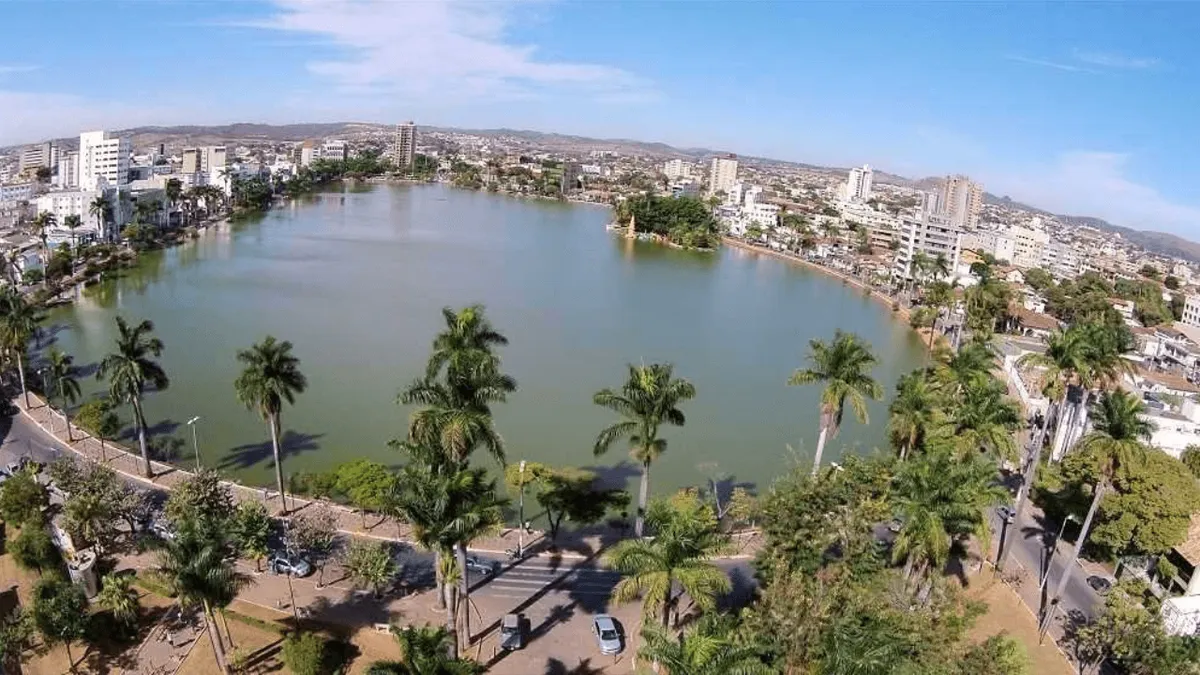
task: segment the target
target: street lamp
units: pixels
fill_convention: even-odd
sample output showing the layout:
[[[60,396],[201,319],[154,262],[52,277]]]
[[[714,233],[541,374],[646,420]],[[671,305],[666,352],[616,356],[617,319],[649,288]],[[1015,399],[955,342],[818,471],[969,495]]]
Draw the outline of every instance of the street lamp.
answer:
[[[524,553],[523,544],[523,538],[525,526],[524,511],[524,502],[525,484],[524,477],[526,466],[526,460],[521,460],[519,467],[519,522],[518,537],[517,558],[521,559]]]
[[[1067,522],[1072,521],[1077,523],[1080,522],[1074,514],[1068,514],[1064,519],[1059,531],[1056,536],[1050,549],[1044,573],[1041,581],[1039,585],[1039,591],[1044,590],[1046,584],[1048,580],[1052,562],[1057,550],[1057,546],[1065,530]]]
[[[192,429],[193,444],[196,466],[196,470],[200,472],[201,466],[200,454],[198,448],[197,425],[196,423],[201,420],[201,416],[194,416],[185,423]]]

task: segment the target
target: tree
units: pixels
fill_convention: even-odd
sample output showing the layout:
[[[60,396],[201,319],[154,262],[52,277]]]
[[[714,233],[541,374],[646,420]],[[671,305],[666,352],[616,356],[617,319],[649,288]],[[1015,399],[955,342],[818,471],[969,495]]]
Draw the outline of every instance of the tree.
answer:
[[[1155,280],[1159,280],[1161,277],[1161,272],[1154,266],[1150,264],[1144,264],[1139,272],[1140,275],[1148,279]]]
[[[1180,459],[1196,478],[1200,479],[1200,446],[1196,445],[1189,445],[1183,452]]]
[[[695,397],[697,388],[687,380],[673,378],[673,367],[669,364],[656,364],[636,366],[629,364],[628,377],[620,391],[604,388],[592,397],[595,404],[616,412],[622,419],[603,429],[598,435],[594,445],[594,454],[598,456],[606,452],[617,441],[624,438],[629,440],[632,458],[642,467],[635,532],[639,538],[643,535],[647,504],[649,497],[649,472],[651,464],[667,449],[667,440],[659,435],[660,427],[664,425],[683,426],[687,420],[678,405]]]
[[[16,537],[8,543],[7,550],[12,555],[15,562],[22,568],[35,571],[40,575],[46,571],[58,569],[62,562],[61,554],[46,528],[45,524],[40,520],[33,520],[25,522]]]
[[[967,386],[949,415],[954,434],[954,442],[960,448],[969,452],[985,452],[1000,460],[1015,460],[1017,451],[1015,433],[1023,424],[1021,413],[1015,402],[1008,398],[1006,387],[995,380],[989,380],[984,384],[972,384]]]
[[[143,320],[132,327],[119,315],[115,319],[118,330],[116,350],[103,358],[98,369],[97,378],[109,381],[109,398],[131,405],[133,412],[145,477],[153,476],[147,444],[146,431],[147,427],[142,406],[142,398],[148,386],[159,392],[168,388],[169,379],[164,370],[154,359],[160,356],[164,347],[161,340],[152,336],[154,325],[150,320]]]
[[[33,221],[34,230],[41,243],[41,259],[43,267],[47,265],[49,260],[48,255],[48,230],[54,227],[57,222],[57,218],[53,211],[44,211],[36,215]]]
[[[303,393],[307,386],[307,380],[299,368],[300,360],[291,354],[292,342],[278,340],[269,334],[264,340],[237,354],[237,360],[245,366],[234,384],[238,399],[250,409],[257,411],[268,424],[271,436],[276,477],[283,513],[287,511],[280,452],[281,412],[284,403],[293,404],[297,394]]]
[[[897,450],[899,459],[903,460],[915,451],[923,447],[926,435],[933,425],[938,402],[935,393],[929,385],[924,372],[914,372],[901,377],[897,385],[897,395],[889,406],[890,416],[888,430],[892,445]]]
[[[600,521],[611,510],[625,508],[630,500],[627,491],[616,489],[601,489],[596,486],[596,473],[587,470],[570,468],[563,468],[549,471],[539,478],[539,486],[535,498],[546,512],[550,541],[554,543],[564,518],[578,525],[589,525]]]
[[[35,308],[11,285],[0,290],[0,347],[8,357],[14,359],[26,407],[31,406],[26,383],[24,367],[24,358],[30,338],[37,332],[39,319]]]
[[[974,645],[965,652],[960,662],[959,672],[963,675],[1029,675],[1028,656],[1022,643],[1002,632],[991,636],[982,642]]]
[[[158,570],[164,575],[183,606],[200,606],[218,666],[226,675],[230,672],[222,639],[217,629],[214,610],[229,605],[246,579],[234,569],[230,548],[220,531],[211,520],[188,521],[181,523],[175,538],[165,541],[161,551]]]
[[[822,382],[820,431],[812,471],[814,476],[819,469],[825,444],[829,437],[835,436],[841,424],[845,407],[848,401],[857,419],[865,425],[868,421],[866,402],[868,398],[877,400],[882,397],[882,388],[869,374],[876,362],[869,346],[856,335],[844,333],[838,329],[831,344],[818,340],[811,340],[808,358],[810,368],[796,370],[788,381],[788,385],[801,385]]]
[[[386,507],[388,495],[391,493],[395,478],[389,470],[382,464],[364,459],[360,459],[339,465],[336,472],[336,486],[339,491],[346,495],[355,506],[359,508],[364,529],[366,525],[366,515],[368,511],[380,512]]]
[[[399,644],[402,661],[377,662],[368,669],[368,675],[478,675],[485,671],[481,665],[469,659],[458,659],[448,656],[454,645],[454,636],[443,627],[427,626],[409,626],[401,627],[393,625],[392,632]]]
[[[77,401],[81,395],[81,391],[79,383],[75,376],[75,370],[72,357],[52,347],[47,356],[47,377],[52,384],[53,391],[60,400],[66,424],[69,442],[73,442],[69,412],[69,406]],[[51,392],[47,392],[48,397]]]
[[[272,527],[272,521],[265,507],[260,502],[244,502],[238,506],[237,511],[232,521],[233,538],[242,554],[251,558],[255,561],[257,571],[261,571],[261,561],[269,552],[269,543]]]
[[[36,631],[36,627],[31,614],[19,607],[14,607],[8,615],[0,620],[0,667],[7,667],[19,663],[24,652],[33,646],[33,637]]]
[[[327,562],[337,551],[339,542],[335,516],[327,507],[321,507],[317,510],[301,513],[291,518],[286,534],[286,541],[288,548],[303,554],[318,568],[318,587],[323,586],[323,571]]]
[[[179,483],[170,493],[165,508],[165,516],[176,528],[189,521],[208,523],[223,528],[235,514],[235,503],[231,489],[224,484],[219,473],[213,469],[204,469]]]
[[[1025,283],[1034,290],[1039,292],[1049,287],[1054,285],[1054,280],[1050,273],[1043,269],[1039,268],[1033,268],[1025,270],[1023,274]]]
[[[104,446],[106,439],[111,439],[121,432],[121,421],[115,410],[116,405],[111,398],[106,396],[86,401],[78,410],[74,421],[75,426],[90,434],[99,440],[101,445],[101,461],[106,461],[104,454]]]
[[[1144,408],[1140,400],[1123,391],[1104,393],[1093,412],[1094,431],[1080,442],[1081,451],[1089,454],[1093,471],[1090,477],[1093,487],[1092,501],[1070,558],[1050,600],[1050,608],[1042,618],[1040,630],[1043,635],[1049,628],[1057,605],[1072,574],[1081,550],[1089,535],[1098,507],[1110,488],[1113,478],[1124,467],[1145,462],[1146,449],[1140,440],[1150,438],[1151,424],[1140,416]]]
[[[671,675],[768,675],[778,672],[762,661],[756,649],[736,642],[725,622],[706,616],[696,625],[676,637],[664,629],[649,623],[642,630],[643,644],[638,653],[639,658],[664,666]]]
[[[136,626],[139,610],[139,597],[138,592],[132,585],[135,576],[128,574],[118,574],[110,573],[104,577],[102,587],[96,601],[100,606],[111,613],[118,623],[127,630]]]
[[[343,563],[347,574],[356,582],[371,588],[376,599],[381,597],[382,587],[391,581],[397,573],[396,565],[385,543],[378,541],[368,541],[353,539],[345,552]]]
[[[704,612],[713,610],[720,595],[730,591],[730,582],[724,572],[709,561],[727,549],[727,539],[718,531],[715,513],[694,494],[684,492],[670,500],[655,500],[647,514],[646,523],[654,533],[653,537],[621,541],[606,555],[609,566],[624,575],[613,591],[613,601],[620,603],[642,598],[645,617],[650,618],[658,611],[664,629],[668,627],[672,611],[678,599],[673,590],[678,586]]]
[[[284,665],[295,675],[321,675],[326,672],[325,664],[327,657],[327,648],[325,638],[317,633],[307,632],[296,632],[286,638],[283,643],[282,652]]]
[[[71,491],[64,505],[64,524],[76,547],[81,549],[94,545],[98,556],[112,550],[117,534],[116,526],[117,518],[111,493],[107,491],[91,490]]]
[[[98,195],[88,204],[89,214],[96,219],[97,231],[101,236],[105,236],[105,225],[111,217],[112,208],[107,199],[102,195]]]
[[[0,485],[0,518],[7,522],[19,525],[28,522],[41,521],[42,512],[49,504],[47,491],[38,481],[31,471],[19,471]]]
[[[47,644],[63,643],[67,651],[69,668],[74,673],[75,665],[69,644],[84,637],[90,616],[87,610],[88,604],[83,589],[60,577],[51,576],[40,580],[34,587],[32,613],[36,627]]]

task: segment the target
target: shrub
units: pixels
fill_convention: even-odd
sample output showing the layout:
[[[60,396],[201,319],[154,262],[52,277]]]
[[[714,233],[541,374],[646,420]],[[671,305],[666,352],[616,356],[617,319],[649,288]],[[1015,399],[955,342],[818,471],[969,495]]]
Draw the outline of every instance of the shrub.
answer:
[[[299,633],[287,638],[284,642],[282,649],[284,665],[296,675],[320,675],[324,672],[326,645],[325,639],[320,635],[313,633]]]

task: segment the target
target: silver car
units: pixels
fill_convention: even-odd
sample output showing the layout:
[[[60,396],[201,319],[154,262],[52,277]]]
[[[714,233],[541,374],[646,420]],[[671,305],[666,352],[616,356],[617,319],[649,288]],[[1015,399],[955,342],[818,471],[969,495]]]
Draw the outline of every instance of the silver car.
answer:
[[[312,567],[310,563],[302,557],[296,556],[289,556],[283,553],[276,553],[268,558],[268,569],[275,574],[286,574],[297,577],[305,577],[312,573]]]
[[[614,655],[620,653],[623,648],[621,635],[615,620],[611,616],[602,614],[594,617],[593,622],[593,632],[596,637],[601,654]]]

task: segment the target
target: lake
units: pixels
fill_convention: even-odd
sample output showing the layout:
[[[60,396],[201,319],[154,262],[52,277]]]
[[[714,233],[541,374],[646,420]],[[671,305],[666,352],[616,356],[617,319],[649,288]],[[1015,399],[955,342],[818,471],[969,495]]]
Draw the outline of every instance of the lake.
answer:
[[[248,483],[271,484],[269,434],[264,423],[234,398],[235,352],[270,334],[293,342],[310,387],[283,415],[286,446],[285,473],[323,469],[363,456],[394,465],[400,458],[386,443],[405,433],[409,410],[396,404],[397,392],[420,374],[444,307],[483,303],[491,320],[511,341],[501,352],[504,369],[518,380],[519,390],[495,414],[510,458],[603,468],[606,477],[617,482],[637,476],[622,446],[597,459],[591,452],[594,435],[614,417],[590,402],[596,389],[623,384],[626,363],[669,361],[698,388],[698,397],[684,405],[687,426],[668,429],[669,449],[651,471],[654,492],[702,483],[710,473],[763,488],[795,461],[810,462],[817,432],[819,386],[787,387],[786,380],[804,361],[809,339],[829,339],[838,328],[865,337],[880,360],[874,374],[891,397],[898,376],[920,365],[923,355],[918,337],[883,305],[837,280],[773,258],[728,247],[714,253],[689,252],[628,240],[604,229],[611,216],[606,207],[524,200],[433,185],[346,185],[278,208],[256,219],[203,232],[198,241],[147,255],[121,278],[87,288],[75,305],[54,310],[48,318],[56,344],[89,373],[113,344],[113,316],[153,320],[166,349],[161,359],[172,385],[146,398],[147,419],[160,444],[174,445],[183,464],[192,463],[191,436],[185,421],[199,415],[199,444],[204,462]],[[886,444],[886,401],[871,405],[869,427],[848,419],[826,450],[826,461]],[[105,385],[89,377],[82,383],[86,392],[102,391]]]

